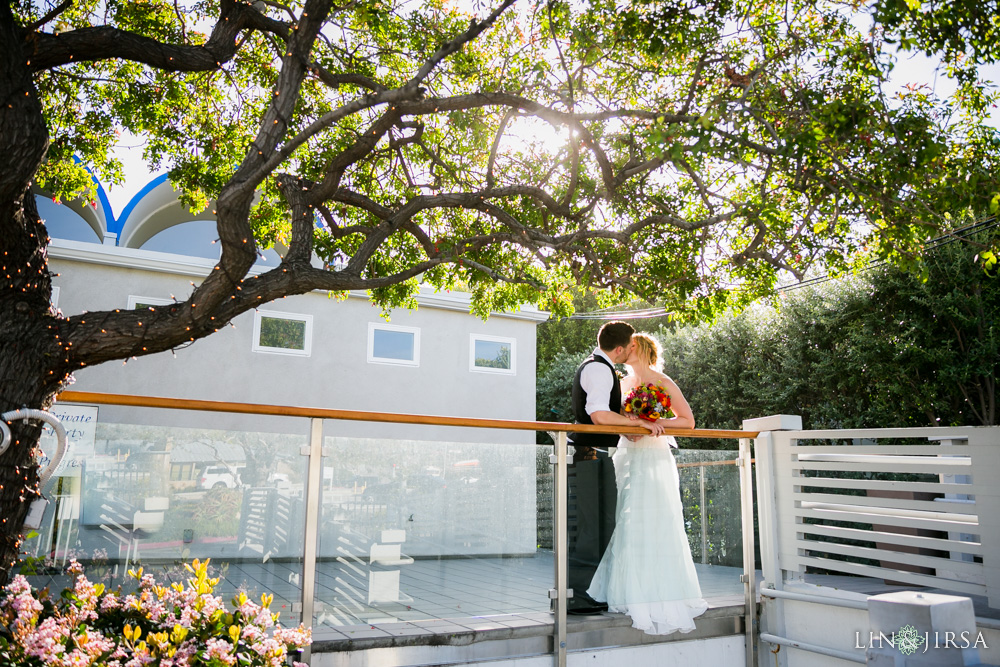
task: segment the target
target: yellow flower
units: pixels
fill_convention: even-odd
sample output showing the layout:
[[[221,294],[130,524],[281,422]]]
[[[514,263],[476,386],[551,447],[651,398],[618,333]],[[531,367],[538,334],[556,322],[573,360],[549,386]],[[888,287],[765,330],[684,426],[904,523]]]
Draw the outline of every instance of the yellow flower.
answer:
[[[179,624],[175,624],[171,634],[171,639],[174,643],[178,644],[182,643],[188,634],[188,630]]]

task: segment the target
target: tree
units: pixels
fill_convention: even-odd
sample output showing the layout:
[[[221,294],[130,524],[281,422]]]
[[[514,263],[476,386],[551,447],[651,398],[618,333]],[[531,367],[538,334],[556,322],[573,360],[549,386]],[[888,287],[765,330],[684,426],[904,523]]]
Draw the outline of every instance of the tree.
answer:
[[[985,273],[959,239],[986,248],[998,243],[997,222],[994,218],[926,250],[927,281],[891,265],[873,266],[858,276],[783,293],[773,304],[761,303],[739,314],[725,316],[712,326],[704,324],[659,331],[665,353],[665,370],[681,385],[700,423],[710,428],[739,428],[743,419],[771,414],[800,414],[807,429],[950,426],[961,425],[986,426],[997,425],[996,380],[1000,371],[1000,280]]]
[[[386,308],[411,304],[419,280],[441,287],[467,285],[479,315],[531,300],[564,315],[572,284],[609,288],[702,314],[770,292],[780,275],[802,276],[813,264],[843,270],[860,261],[860,253],[905,260],[930,236],[951,224],[942,212],[981,207],[993,191],[997,146],[981,127],[986,89],[966,90],[945,105],[918,89],[893,102],[880,92],[888,64],[880,33],[862,34],[836,6],[799,0],[749,5],[668,0],[577,4],[504,0],[480,13],[435,0],[419,5],[370,0],[335,5],[329,0],[166,2],[12,0],[0,7],[0,243],[0,409],[47,406],[79,367],[160,352],[210,335],[237,315],[279,297],[315,290],[368,290]],[[165,165],[187,204],[214,209],[222,251],[217,267],[180,302],[143,310],[60,315],[49,310],[48,236],[34,204],[33,186],[62,198],[94,196],[88,168],[108,183],[122,178],[111,149],[120,130],[142,136],[151,167]],[[40,427],[19,423],[0,467],[0,573],[14,563],[27,503],[39,494],[31,452]],[[288,248],[278,269],[249,277],[258,249],[276,243]]]

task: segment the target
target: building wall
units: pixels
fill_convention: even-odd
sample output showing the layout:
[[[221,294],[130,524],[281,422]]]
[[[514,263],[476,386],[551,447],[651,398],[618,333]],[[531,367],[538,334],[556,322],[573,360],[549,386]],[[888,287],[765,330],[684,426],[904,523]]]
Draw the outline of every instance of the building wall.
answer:
[[[391,312],[391,325],[420,328],[419,366],[368,362],[369,324],[386,322],[362,294],[339,300],[312,292],[264,305],[258,310],[312,316],[309,356],[254,351],[254,312],[245,313],[213,335],[173,351],[83,369],[76,374],[73,390],[274,405],[532,421],[535,413],[535,328],[544,315],[533,309],[483,320],[470,315],[467,295],[424,293],[418,309]],[[323,427],[327,445],[324,457],[322,556],[337,546],[339,535],[357,536],[357,556],[366,557],[370,544],[386,529],[406,531],[404,549],[413,556],[531,553],[535,552],[535,434],[531,431],[471,429],[327,420]],[[95,440],[82,466],[79,494],[85,508],[99,508],[109,496],[124,500],[128,514],[155,499],[164,508],[166,529],[151,533],[142,546],[143,558],[248,557],[247,498],[267,487],[286,500],[294,538],[260,552],[263,557],[299,558],[307,459],[299,453],[310,433],[307,419],[100,406]],[[130,300],[184,299],[214,264],[211,260],[105,245],[55,239],[49,248],[58,308],[65,314],[130,307]],[[248,466],[241,472],[244,508],[237,524],[200,540],[205,530],[184,531],[194,542],[178,541],[171,512],[195,516],[208,486],[197,478],[211,465]],[[514,374],[470,370],[470,346],[472,333],[515,340]],[[225,447],[243,448],[243,456],[213,456],[192,463],[191,480],[170,480],[174,453],[189,450],[194,442],[197,451],[218,452]],[[80,522],[93,534],[104,517],[95,509]],[[82,527],[80,536],[61,539],[88,547]],[[134,476],[145,490],[127,487]],[[35,549],[43,553],[51,539]]]
[[[217,333],[176,351],[83,369],[77,373],[73,390],[267,404],[533,421],[535,413],[535,328],[544,315],[531,308],[522,314],[492,316],[487,322],[469,314],[467,295],[427,294],[418,310],[393,310],[388,324],[420,328],[419,367],[368,362],[369,323],[387,323],[362,294],[341,301],[316,292],[261,305],[260,311],[302,314],[312,316],[312,347],[309,357],[253,351],[254,313],[244,313]],[[129,296],[185,299],[200,276],[211,270],[213,262],[136,250],[54,240],[50,253],[55,285],[59,287],[58,306],[65,314],[128,307]],[[471,333],[515,339],[515,375],[470,371],[469,350]],[[533,434],[493,431],[487,441],[535,442]],[[339,435],[370,435],[370,426],[345,423],[338,426]],[[412,438],[413,428],[387,427],[385,432]],[[449,439],[454,439],[455,429],[449,429]],[[426,429],[427,437],[439,437]]]

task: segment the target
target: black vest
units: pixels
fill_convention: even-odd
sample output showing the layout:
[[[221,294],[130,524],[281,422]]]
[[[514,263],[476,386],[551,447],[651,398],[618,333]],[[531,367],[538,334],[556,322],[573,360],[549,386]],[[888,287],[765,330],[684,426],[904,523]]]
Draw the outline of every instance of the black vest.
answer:
[[[575,418],[575,422],[581,424],[594,424],[586,409],[587,395],[581,385],[581,376],[585,367],[592,363],[599,363],[605,366],[612,375],[613,381],[609,404],[609,410],[614,411],[621,407],[622,397],[619,377],[612,364],[604,357],[594,354],[587,358],[577,369],[572,386],[572,399]],[[568,439],[574,446],[602,447],[613,447],[617,445],[620,436],[612,434],[580,433],[569,433]]]

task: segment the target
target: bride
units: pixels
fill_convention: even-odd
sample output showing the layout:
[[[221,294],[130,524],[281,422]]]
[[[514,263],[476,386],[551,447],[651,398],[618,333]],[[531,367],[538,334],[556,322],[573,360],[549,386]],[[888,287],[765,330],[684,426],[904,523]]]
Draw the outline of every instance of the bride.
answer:
[[[649,436],[633,439],[623,435],[613,459],[618,490],[616,527],[587,593],[596,600],[608,603],[609,611],[629,614],[635,627],[649,634],[668,634],[676,631],[689,632],[695,628],[694,618],[706,611],[708,605],[702,596],[685,529],[677,468],[671,449],[677,446],[673,436]],[[627,364],[631,372],[621,383],[623,396],[634,388],[649,383],[661,385],[670,396],[674,418],[657,420],[666,428],[693,428],[695,423],[690,407],[677,386],[669,377],[660,372],[660,349],[656,340],[647,334],[635,333]]]

